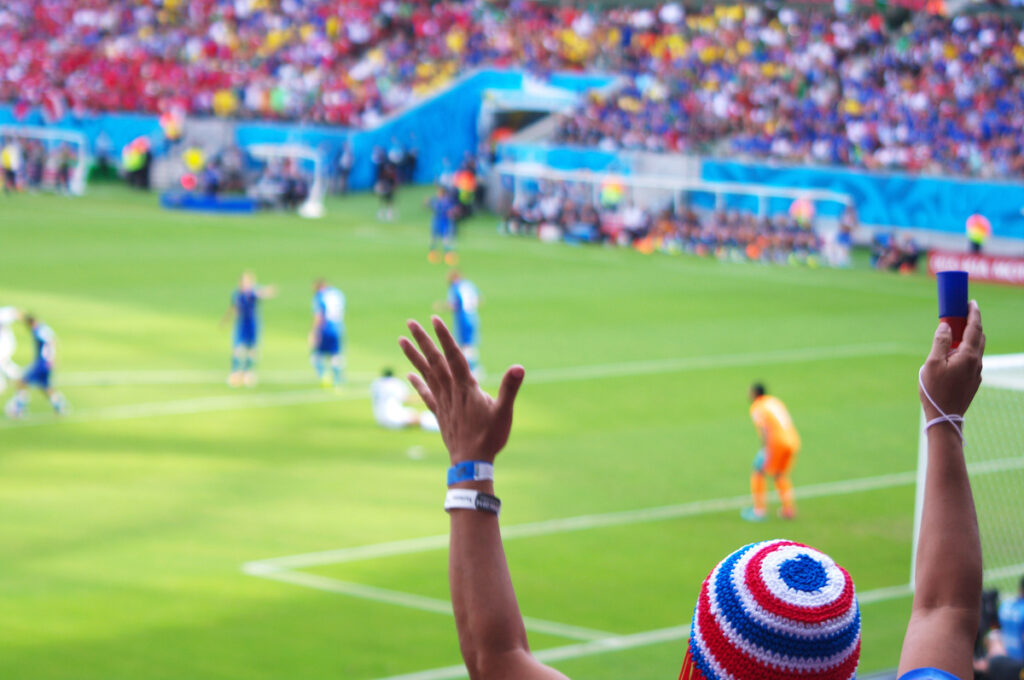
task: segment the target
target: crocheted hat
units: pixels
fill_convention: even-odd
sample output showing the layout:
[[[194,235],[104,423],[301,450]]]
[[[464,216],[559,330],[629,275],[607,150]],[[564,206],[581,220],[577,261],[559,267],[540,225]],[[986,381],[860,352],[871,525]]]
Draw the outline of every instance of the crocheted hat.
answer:
[[[720,562],[704,581],[693,617],[689,645],[679,680],[849,680],[855,677],[860,651],[860,615],[853,583],[849,573],[821,551],[788,540],[774,540],[746,545]]]

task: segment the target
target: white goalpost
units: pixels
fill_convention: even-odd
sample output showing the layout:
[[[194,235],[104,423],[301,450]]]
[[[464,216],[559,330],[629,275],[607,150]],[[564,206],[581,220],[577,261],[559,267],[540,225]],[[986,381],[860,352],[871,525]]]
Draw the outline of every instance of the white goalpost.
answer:
[[[306,199],[298,207],[298,215],[307,218],[322,218],[325,212],[324,201],[326,193],[326,171],[323,156],[318,150],[308,146],[297,144],[280,144],[262,143],[247,146],[244,150],[253,158],[266,163],[272,163],[276,161],[290,161],[303,164],[310,172],[312,179]]]
[[[1014,591],[1024,571],[1024,354],[985,356],[982,385],[966,417],[964,450],[978,518],[983,557],[985,585],[1005,592]],[[924,501],[927,464],[927,440],[923,430],[924,418],[922,413],[919,446],[910,587],[915,585],[914,575],[921,517]]]
[[[88,142],[85,134],[77,131],[39,126],[27,126],[8,125],[0,127],[0,140],[39,140],[48,149],[61,145],[70,145],[75,151],[68,181],[68,191],[74,195],[84,195],[86,186],[87,174],[90,163]],[[51,165],[55,162],[52,156],[47,161],[46,171],[52,177],[56,169]],[[53,180],[49,186],[55,186],[57,181]]]
[[[692,178],[658,174],[623,174],[612,172],[584,170],[559,170],[543,164],[528,162],[501,162],[493,168],[499,177],[508,179],[510,186],[506,188],[512,201],[529,189],[530,184],[538,182],[566,183],[581,187],[592,194],[595,203],[599,202],[602,187],[611,184],[621,187],[624,197],[644,206],[665,207],[671,206],[677,209],[693,194],[712,195],[714,209],[725,209],[730,197],[746,197],[756,204],[755,212],[760,218],[769,214],[772,199],[781,199],[785,201],[806,200],[814,204],[827,203],[848,207],[855,203],[849,194],[829,190],[806,188],[795,188],[757,184],[706,181]]]

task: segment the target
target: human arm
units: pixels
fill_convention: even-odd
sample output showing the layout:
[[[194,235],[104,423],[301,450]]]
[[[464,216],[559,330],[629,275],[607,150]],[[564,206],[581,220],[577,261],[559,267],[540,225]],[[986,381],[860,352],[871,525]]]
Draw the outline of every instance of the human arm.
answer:
[[[502,544],[497,515],[475,510],[452,510],[449,559],[449,580],[461,652],[472,680],[566,680],[564,675],[540,663],[530,654],[525,628],[516,598]],[[400,346],[420,375],[409,374],[410,382],[437,418],[452,464],[467,461],[492,462],[507,442],[512,422],[513,402],[525,375],[522,366],[511,366],[503,377],[496,400],[481,389],[472,375],[468,363],[444,323],[436,315],[432,320],[443,352],[434,343],[423,328],[413,320],[408,325],[416,344],[405,338],[400,339]],[[461,482],[453,486],[494,494],[493,481]]]
[[[977,631],[982,583],[982,558],[977,520],[960,435],[951,423],[942,423],[928,428],[928,457],[925,493],[916,563],[914,600],[899,664],[899,674],[921,667],[935,667],[967,680],[973,678],[972,661],[974,642]],[[948,324],[940,323],[922,373],[923,386],[942,410],[949,414],[964,415],[981,383],[982,359],[985,343],[978,306],[972,301],[962,345],[951,351],[952,333]],[[941,415],[922,391],[925,416],[929,421]]]
[[[237,312],[236,301],[236,297],[232,296],[231,302],[219,321],[219,326],[223,327],[234,317]]]
[[[308,338],[310,349],[313,350],[317,345],[321,335],[321,330],[324,323],[324,317],[323,313],[318,311],[314,315],[313,323]]]
[[[262,300],[276,297],[278,290],[276,286],[269,283],[268,285],[262,286],[256,289],[256,294],[258,298]]]

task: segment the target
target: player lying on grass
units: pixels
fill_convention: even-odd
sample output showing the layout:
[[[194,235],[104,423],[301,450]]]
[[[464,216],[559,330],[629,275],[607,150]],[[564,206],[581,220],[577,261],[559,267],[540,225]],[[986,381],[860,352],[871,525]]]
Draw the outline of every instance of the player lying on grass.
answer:
[[[428,431],[439,431],[436,417],[429,411],[422,412],[407,405],[413,394],[405,381],[394,376],[390,367],[382,370],[382,375],[370,384],[370,393],[374,417],[377,423],[387,429],[403,429],[409,427],[419,427]]]
[[[515,398],[526,374],[522,366],[511,366],[503,377],[496,400],[481,390],[449,330],[437,316],[432,319],[441,350],[415,320],[407,323],[416,344],[404,337],[398,342],[418,373],[408,377],[437,419],[452,463],[445,506],[450,513],[449,581],[461,651],[472,680],[546,680],[566,678],[531,655],[504,553],[498,523],[499,500],[494,497],[493,461],[509,439]],[[731,676],[737,680],[848,680],[854,677],[860,646],[860,618],[850,576],[823,553],[788,541],[771,541],[743,547],[722,561],[703,584],[691,628],[691,638],[680,676],[681,680],[717,680]],[[952,334],[948,324],[940,324],[920,376],[921,394],[928,420],[929,459],[916,574],[917,585],[899,667],[904,679],[972,679],[972,650],[978,620],[982,572],[980,541],[957,419],[965,413],[979,387],[985,340],[977,305],[972,303],[962,345],[951,351]],[[721,607],[726,598],[735,606]]]
[[[39,388],[45,395],[57,414],[62,415],[67,411],[67,404],[62,394],[52,387],[51,382],[56,359],[56,336],[51,329],[30,314],[25,314],[22,319],[29,329],[35,343],[35,358],[33,363],[18,380],[16,393],[6,406],[6,414],[13,419],[23,417],[28,404],[28,388],[31,386]]]
[[[14,363],[13,358],[16,348],[16,342],[12,327],[15,322],[21,319],[21,312],[14,307],[0,307],[0,394],[6,390],[7,381],[16,381],[20,375],[19,367]]]

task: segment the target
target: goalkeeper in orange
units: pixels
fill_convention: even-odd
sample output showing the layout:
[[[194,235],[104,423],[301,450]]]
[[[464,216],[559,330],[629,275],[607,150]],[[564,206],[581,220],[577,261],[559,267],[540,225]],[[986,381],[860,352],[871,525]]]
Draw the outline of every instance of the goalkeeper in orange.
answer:
[[[772,477],[781,500],[780,518],[793,519],[796,515],[794,491],[789,475],[800,447],[800,438],[786,407],[778,398],[768,395],[763,384],[755,382],[750,389],[750,414],[763,446],[755,457],[751,479],[751,490],[753,506],[744,510],[740,515],[748,521],[763,521],[766,517],[767,477]]]

